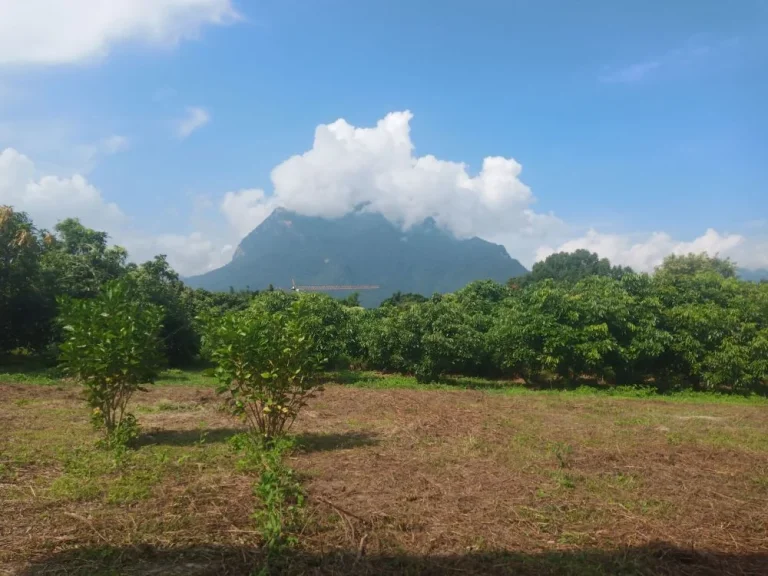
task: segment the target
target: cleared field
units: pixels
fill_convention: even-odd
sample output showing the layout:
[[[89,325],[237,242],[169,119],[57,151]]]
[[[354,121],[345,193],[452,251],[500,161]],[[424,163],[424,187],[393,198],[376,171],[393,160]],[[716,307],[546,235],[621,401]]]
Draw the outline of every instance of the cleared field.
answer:
[[[288,463],[300,473],[309,497],[309,515],[296,550],[289,553],[282,574],[768,574],[768,402],[716,402],[706,398],[643,399],[561,392],[496,393],[476,390],[416,389],[405,379],[370,378],[360,387],[330,385],[300,417],[294,429],[301,447]],[[65,384],[0,383],[0,574],[257,574],[262,558],[252,520],[254,472],[243,468],[225,440],[239,428],[203,379],[170,378],[135,398],[132,407],[144,431],[137,448],[120,459],[94,447],[95,437],[77,387]]]

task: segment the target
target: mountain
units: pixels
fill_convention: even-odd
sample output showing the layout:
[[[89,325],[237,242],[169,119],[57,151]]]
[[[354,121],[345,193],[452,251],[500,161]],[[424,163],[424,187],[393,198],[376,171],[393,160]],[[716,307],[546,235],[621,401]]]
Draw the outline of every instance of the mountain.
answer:
[[[238,288],[265,289],[271,284],[277,288],[289,288],[294,278],[297,285],[380,285],[379,289],[359,292],[362,305],[375,306],[396,291],[426,294],[455,291],[475,279],[492,279],[501,282],[528,272],[519,262],[509,256],[504,247],[478,238],[459,239],[441,228],[430,218],[404,232],[379,214],[358,211],[336,219],[303,216],[283,209],[277,209],[261,224],[242,240],[231,262],[221,268],[184,280],[189,286],[224,292],[231,287]],[[342,296],[350,292],[334,292],[333,296]]]
[[[737,275],[740,279],[754,282],[758,282],[762,280],[768,281],[768,269],[754,269],[738,268],[737,271]]]

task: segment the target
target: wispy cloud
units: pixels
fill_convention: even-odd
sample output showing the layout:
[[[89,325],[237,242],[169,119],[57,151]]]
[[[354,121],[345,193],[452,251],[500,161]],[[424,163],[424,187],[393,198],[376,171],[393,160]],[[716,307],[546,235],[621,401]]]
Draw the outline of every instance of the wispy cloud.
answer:
[[[119,135],[111,135],[98,141],[87,144],[76,146],[74,150],[76,165],[79,172],[86,173],[90,172],[101,159],[108,157],[128,149],[130,144],[129,140],[125,136]]]
[[[693,37],[682,47],[670,50],[656,57],[622,66],[614,67],[606,67],[599,77],[600,82],[608,84],[638,84],[666,69],[676,68],[680,69],[695,64],[697,60],[712,55],[717,51],[738,45],[738,38],[731,38],[712,43],[703,43],[701,37]]]
[[[186,116],[177,123],[176,130],[177,138],[184,139],[189,137],[192,133],[210,122],[210,115],[203,107],[188,107],[186,111]]]
[[[129,142],[126,137],[119,135],[113,135],[103,139],[100,143],[100,149],[104,154],[109,155],[122,151],[128,148]]]
[[[624,83],[628,84],[640,82],[648,75],[661,66],[660,61],[653,61],[636,63],[600,76],[600,81],[604,83]]]

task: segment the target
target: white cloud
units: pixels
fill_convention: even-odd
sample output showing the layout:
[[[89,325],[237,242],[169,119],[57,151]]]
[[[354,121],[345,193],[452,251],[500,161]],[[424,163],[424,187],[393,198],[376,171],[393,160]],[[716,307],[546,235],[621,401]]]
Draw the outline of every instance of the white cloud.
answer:
[[[221,209],[240,240],[269,216],[272,211],[278,206],[274,198],[266,196],[263,190],[257,189],[248,189],[239,191],[226,193],[221,204]]]
[[[341,119],[330,124],[317,126],[312,148],[303,154],[291,157],[274,168],[271,175],[274,191],[270,197],[260,190],[248,190],[226,194],[221,209],[241,236],[254,229],[277,205],[307,215],[339,217],[361,206],[368,211],[379,212],[390,220],[407,228],[431,216],[441,225],[461,237],[480,235],[487,237],[513,230],[520,236],[535,236],[562,223],[552,215],[537,213],[531,208],[535,201],[530,189],[519,178],[522,166],[512,158],[486,157],[478,174],[471,175],[466,164],[438,159],[432,155],[416,156],[410,134],[411,112],[392,112],[371,128],[358,128]]]
[[[27,155],[37,159],[36,164],[39,169],[51,173],[75,173],[86,174],[92,170],[97,163],[105,158],[127,150],[132,142],[124,135],[114,134],[91,141],[83,141],[78,128],[72,121],[64,118],[48,119],[39,118],[31,119],[16,119],[12,114],[9,120],[0,119],[0,151],[6,148],[21,150]]]
[[[542,246],[537,251],[535,260],[541,260],[555,252],[570,252],[580,249],[586,249],[609,259],[612,263],[630,266],[637,271],[652,272],[669,254],[707,253],[712,256],[731,257],[739,264],[749,267],[757,267],[766,265],[768,259],[761,254],[754,242],[738,234],[722,234],[710,228],[702,235],[691,241],[674,240],[669,234],[657,232],[639,237],[631,235],[613,234],[604,234],[592,229],[583,236],[563,243],[556,248]]]
[[[105,201],[100,192],[79,174],[64,178],[49,175],[37,176],[34,162],[11,147],[0,152],[0,204],[12,205],[17,209],[30,213],[39,227],[51,228],[61,219],[71,215],[79,217],[86,225],[103,229],[112,228],[124,221],[126,217],[116,204]]]
[[[39,174],[33,160],[11,148],[0,151],[0,205],[11,205],[17,210],[27,212],[39,228],[52,229],[58,221],[68,217],[78,217],[86,226],[108,232],[114,242],[127,248],[133,261],[147,260],[160,253],[167,254],[170,263],[183,275],[197,274],[221,266],[231,258],[232,246],[206,238],[196,231],[188,235],[169,234],[153,235],[145,233],[135,227],[128,216],[114,203],[107,201],[98,189],[88,182],[84,176],[77,174],[67,177]]]
[[[206,238],[198,231],[187,235],[177,234],[163,234],[155,236],[137,235],[132,232],[120,236],[120,243],[128,248],[132,259],[138,261],[146,261],[158,254],[165,254],[174,269],[184,276],[189,276],[203,273],[222,266],[231,260],[234,249],[230,244],[220,245],[219,243]]]
[[[156,45],[175,45],[184,39],[195,38],[205,25],[220,25],[230,23],[239,17],[229,0],[0,0],[0,65],[55,65],[76,63],[104,58],[115,45],[130,42],[137,42]]]
[[[254,188],[225,193],[218,207],[230,226],[216,226],[211,218],[211,208],[215,205],[207,195],[191,198],[191,234],[147,234],[137,228],[116,204],[110,202],[80,173],[65,177],[46,174],[27,157],[10,148],[0,152],[0,204],[10,204],[29,213],[39,226],[50,228],[62,217],[80,217],[86,225],[108,232],[116,242],[126,247],[134,260],[145,260],[159,253],[167,254],[172,265],[183,275],[199,274],[228,262],[238,241],[264,220],[278,205],[307,215],[338,217],[364,205],[366,210],[379,212],[389,219],[406,227],[430,217],[459,236],[477,236],[503,244],[511,255],[527,266],[551,253],[586,248],[617,263],[650,272],[666,255],[701,251],[730,257],[745,267],[768,267],[768,239],[765,234],[749,237],[709,230],[694,240],[683,241],[661,231],[650,234],[607,234],[592,230],[580,236],[554,215],[534,212],[535,196],[520,179],[521,165],[511,158],[486,157],[479,172],[472,174],[464,163],[442,160],[430,155],[416,157],[410,135],[410,112],[389,114],[372,128],[357,128],[341,120],[317,128],[312,148],[279,164],[272,172],[273,194]],[[122,149],[127,142],[115,137],[102,140],[103,153]]]
[[[312,148],[303,154],[291,157],[274,168],[271,175],[274,191],[270,196],[259,188],[226,193],[220,207],[238,240],[258,226],[278,205],[305,215],[336,218],[362,206],[406,227],[430,217],[460,237],[477,236],[504,245],[510,254],[528,266],[554,252],[585,248],[618,263],[643,271],[652,271],[667,255],[704,252],[732,257],[741,265],[752,267],[768,265],[768,250],[757,250],[757,241],[735,234],[722,234],[712,228],[693,241],[682,241],[662,232],[642,235],[630,234],[606,234],[593,230],[573,239],[567,224],[552,214],[541,214],[532,209],[535,199],[529,187],[520,180],[522,166],[512,158],[486,157],[478,174],[472,175],[464,163],[441,160],[431,155],[416,156],[410,134],[411,112],[392,112],[371,128],[358,128],[342,120],[317,127]]]
[[[186,110],[186,116],[178,122],[176,129],[176,133],[179,138],[184,139],[191,135],[195,131],[210,122],[210,115],[203,107],[188,107]]]

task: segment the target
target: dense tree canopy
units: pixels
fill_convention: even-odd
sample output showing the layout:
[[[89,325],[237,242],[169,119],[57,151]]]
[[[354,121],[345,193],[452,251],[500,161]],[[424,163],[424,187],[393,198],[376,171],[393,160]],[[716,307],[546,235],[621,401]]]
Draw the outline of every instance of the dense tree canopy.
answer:
[[[279,291],[215,293],[187,288],[162,255],[139,265],[127,263],[126,251],[109,245],[106,233],[90,230],[72,218],[59,223],[52,233],[36,229],[26,214],[0,207],[0,354],[21,348],[40,353],[63,340],[56,321],[58,301],[95,299],[109,283],[121,279],[129,282],[138,299],[158,308],[161,319],[157,346],[168,365],[181,365],[201,358],[201,332],[218,317],[236,318],[239,312],[265,317],[290,314],[300,333],[313,342],[319,359],[329,368],[349,366],[414,374],[421,381],[433,381],[452,375],[521,378],[526,381],[582,381],[589,378],[605,384],[651,384],[658,387],[687,387],[744,391],[765,389],[768,378],[768,285],[739,281],[732,262],[707,255],[677,255],[668,257],[654,274],[637,274],[586,251],[554,254],[536,265],[528,276],[503,285],[487,280],[476,281],[451,294],[431,296],[396,293],[376,309],[362,309],[354,295],[339,301],[325,295]]]
[[[563,252],[552,254],[543,261],[535,263],[530,274],[520,279],[523,284],[528,284],[550,279],[560,282],[574,283],[589,276],[607,276],[618,280],[625,274],[633,271],[628,267],[612,266],[607,258],[601,258],[596,254],[583,249],[579,249],[571,253]],[[510,282],[519,282],[516,278]]]
[[[30,346],[41,349],[45,344],[50,332],[50,321],[54,314],[51,293],[47,288],[41,265],[41,257],[45,248],[43,234],[36,229],[26,214],[14,211],[9,207],[0,205],[0,352],[19,347]]]

